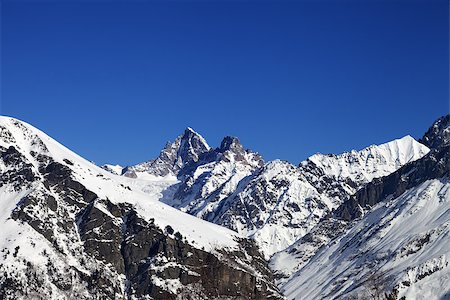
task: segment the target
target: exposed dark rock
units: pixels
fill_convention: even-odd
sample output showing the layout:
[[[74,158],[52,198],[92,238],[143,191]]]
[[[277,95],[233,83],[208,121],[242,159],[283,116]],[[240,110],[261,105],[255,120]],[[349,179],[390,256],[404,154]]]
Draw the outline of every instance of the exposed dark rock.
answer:
[[[35,175],[32,169],[32,164],[13,146],[7,147],[7,149],[0,147],[0,158],[3,162],[7,168],[7,170],[3,172],[0,177],[0,187],[7,184],[11,184],[16,191],[22,188],[27,187],[35,180]]]
[[[437,148],[448,145],[450,142],[450,114],[442,117],[437,120],[433,124],[419,141],[420,142],[430,148],[436,149]]]
[[[209,151],[209,147],[201,136],[190,128],[186,128],[183,134],[176,139],[173,143],[167,143],[164,149],[160,153],[160,155],[156,159],[124,169],[123,174],[126,176],[134,178],[136,176],[135,171],[145,172],[159,176],[164,176],[169,174],[178,175],[179,171],[187,165],[197,162],[201,154]]]
[[[98,259],[112,264],[118,273],[124,273],[125,268],[121,253],[122,234],[121,223],[121,219],[112,218],[97,207],[95,205],[103,205],[101,202],[93,201],[84,209],[79,213],[77,218],[78,230],[81,238],[84,242],[84,246],[88,254]]]

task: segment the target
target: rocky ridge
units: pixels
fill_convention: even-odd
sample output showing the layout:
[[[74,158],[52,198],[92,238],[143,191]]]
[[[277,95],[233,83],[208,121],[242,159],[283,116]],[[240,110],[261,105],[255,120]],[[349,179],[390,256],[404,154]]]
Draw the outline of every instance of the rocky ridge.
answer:
[[[198,217],[231,229],[246,237],[253,238],[267,258],[279,251],[284,250],[304,235],[318,223],[320,219],[337,207],[365,184],[376,178],[390,174],[405,164],[421,157],[428,152],[428,148],[409,136],[388,143],[370,146],[360,151],[353,151],[337,155],[315,154],[302,163],[297,167],[289,163],[277,160],[265,163],[258,154],[244,148],[237,138],[225,137],[218,148],[196,152],[195,158],[185,164],[177,173],[178,183],[169,187],[161,201],[178,209]],[[139,170],[156,177],[159,171],[155,173],[153,168]],[[171,153],[182,153],[183,151],[175,149]],[[181,159],[173,157],[172,161]],[[186,144],[192,143],[187,139]]]

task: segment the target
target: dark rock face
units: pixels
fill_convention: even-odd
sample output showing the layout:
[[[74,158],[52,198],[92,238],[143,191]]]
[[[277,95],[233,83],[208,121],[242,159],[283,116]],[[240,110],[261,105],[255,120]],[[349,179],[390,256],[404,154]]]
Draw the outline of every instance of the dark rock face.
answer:
[[[0,158],[3,162],[7,168],[0,176],[0,187],[7,184],[12,184],[15,190],[19,190],[20,188],[27,187],[32,183],[35,178],[35,175],[32,169],[32,165],[26,161],[26,159],[15,147],[11,146],[6,149],[0,146]]]
[[[418,141],[430,148],[438,148],[442,146],[448,145],[450,142],[450,114],[442,117],[435,121],[433,125],[430,127],[423,137],[423,138]]]

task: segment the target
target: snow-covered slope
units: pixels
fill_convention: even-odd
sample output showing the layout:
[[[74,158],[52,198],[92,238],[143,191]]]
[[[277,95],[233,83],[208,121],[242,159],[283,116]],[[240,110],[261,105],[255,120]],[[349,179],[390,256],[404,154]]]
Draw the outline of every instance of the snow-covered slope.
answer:
[[[123,171],[124,168],[122,166],[118,165],[105,164],[100,167],[107,171],[116,175],[122,175]]]
[[[82,158],[30,125],[12,118],[0,117],[0,245],[0,294],[4,300],[34,297],[44,297],[48,299],[137,298],[161,297],[165,299],[174,299],[176,294],[194,292],[199,293],[199,299],[208,299],[214,296],[234,296],[249,293],[255,298],[272,296],[277,299],[279,295],[270,278],[270,274],[252,244],[240,238],[237,233],[186,214],[159,201],[168,187],[175,183],[170,180],[143,180],[114,175]],[[211,269],[205,263],[216,267]]]
[[[408,299],[444,299],[450,295],[450,287],[447,283],[450,279],[450,184],[448,177],[427,181],[409,190],[397,198],[380,203],[369,213],[342,236],[334,240],[325,248],[317,254],[283,286],[283,291],[289,299],[322,299],[356,295],[360,297],[369,296],[375,288],[382,294],[396,293],[400,297],[404,296]]]
[[[311,185],[299,169],[286,162],[275,160],[267,164],[257,172],[240,184],[239,188],[227,199],[212,221],[233,229],[245,236],[253,238],[257,243],[267,258],[273,253],[284,249],[314,226],[318,221],[333,205],[331,200],[328,196],[320,194],[315,187]]]

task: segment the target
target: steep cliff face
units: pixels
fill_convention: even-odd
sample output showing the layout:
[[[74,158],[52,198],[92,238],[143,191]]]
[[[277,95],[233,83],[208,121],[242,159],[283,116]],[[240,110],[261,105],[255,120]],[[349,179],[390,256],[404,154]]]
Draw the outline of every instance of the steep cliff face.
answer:
[[[27,299],[31,298],[62,299],[145,299],[281,299],[265,261],[252,243],[241,238],[234,232],[183,213],[160,202],[158,198],[166,186],[162,184],[153,187],[153,194],[142,192],[142,182],[136,179],[113,175],[81,158],[31,126],[11,118],[0,117],[0,203],[2,207],[0,218],[2,229],[0,236],[0,295],[2,299]]]
[[[450,114],[439,118],[433,124],[419,141],[420,142],[430,148],[438,148],[442,146],[448,145],[450,142]]]

